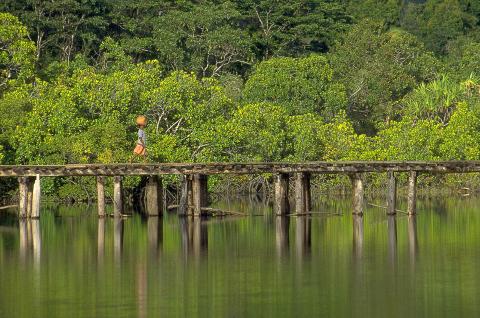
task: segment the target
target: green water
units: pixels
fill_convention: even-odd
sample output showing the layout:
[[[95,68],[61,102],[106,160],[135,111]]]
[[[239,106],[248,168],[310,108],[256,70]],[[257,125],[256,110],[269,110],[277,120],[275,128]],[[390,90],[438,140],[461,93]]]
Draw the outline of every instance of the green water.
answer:
[[[480,199],[472,198],[419,200],[417,217],[410,218],[402,214],[390,219],[382,209],[368,207],[363,218],[353,218],[350,213],[350,200],[332,200],[317,206],[315,210],[332,213],[310,217],[273,218],[269,206],[239,202],[217,205],[254,214],[249,217],[198,220],[180,219],[172,213],[162,219],[154,218],[146,219],[136,216],[122,220],[95,218],[95,211],[86,207],[44,207],[40,221],[21,222],[4,214],[0,218],[0,317],[303,317],[477,317],[480,313]]]

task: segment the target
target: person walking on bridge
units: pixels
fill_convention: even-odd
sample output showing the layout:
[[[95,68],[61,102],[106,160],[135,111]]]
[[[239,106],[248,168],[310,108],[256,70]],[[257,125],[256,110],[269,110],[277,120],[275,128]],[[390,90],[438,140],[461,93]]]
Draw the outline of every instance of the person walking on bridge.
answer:
[[[147,118],[145,116],[141,115],[136,118],[136,122],[138,129],[137,135],[138,137],[135,148],[134,148],[132,157],[130,159],[130,164],[132,161],[134,156],[141,156],[143,157],[143,161],[146,162],[146,157],[147,153],[146,148],[146,135],[144,130],[146,126],[147,122]]]

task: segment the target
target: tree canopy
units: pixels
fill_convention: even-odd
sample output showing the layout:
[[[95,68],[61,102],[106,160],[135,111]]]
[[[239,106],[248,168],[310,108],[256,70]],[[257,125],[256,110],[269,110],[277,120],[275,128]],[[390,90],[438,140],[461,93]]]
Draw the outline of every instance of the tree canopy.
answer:
[[[125,162],[130,156],[135,140],[135,117],[142,113],[150,119],[147,128],[149,161],[267,161],[344,160],[440,160],[460,159],[480,160],[480,50],[480,4],[469,0],[383,1],[325,0],[303,1],[258,1],[56,0],[52,1],[6,0],[0,3],[0,76],[0,162],[5,164]],[[64,180],[46,187],[66,196],[75,195],[78,184]]]

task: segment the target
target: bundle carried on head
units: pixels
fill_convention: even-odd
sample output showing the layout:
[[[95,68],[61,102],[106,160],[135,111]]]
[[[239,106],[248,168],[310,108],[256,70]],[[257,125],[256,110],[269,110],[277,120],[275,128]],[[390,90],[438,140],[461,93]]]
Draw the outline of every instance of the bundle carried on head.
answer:
[[[136,118],[136,124],[141,126],[145,126],[147,122],[147,118],[145,116],[141,115]]]

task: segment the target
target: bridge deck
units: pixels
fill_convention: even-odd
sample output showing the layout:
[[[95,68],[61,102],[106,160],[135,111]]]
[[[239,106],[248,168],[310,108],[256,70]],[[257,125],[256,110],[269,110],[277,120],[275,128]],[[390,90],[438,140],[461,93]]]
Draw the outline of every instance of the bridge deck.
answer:
[[[110,176],[188,174],[246,174],[269,173],[292,173],[299,172],[322,173],[350,173],[373,172],[385,172],[389,171],[402,172],[414,171],[419,172],[457,173],[480,172],[480,161],[340,161],[335,162],[316,162],[294,163],[277,162],[265,163],[168,163],[146,164],[84,164],[56,165],[0,165],[0,177],[33,176]]]

